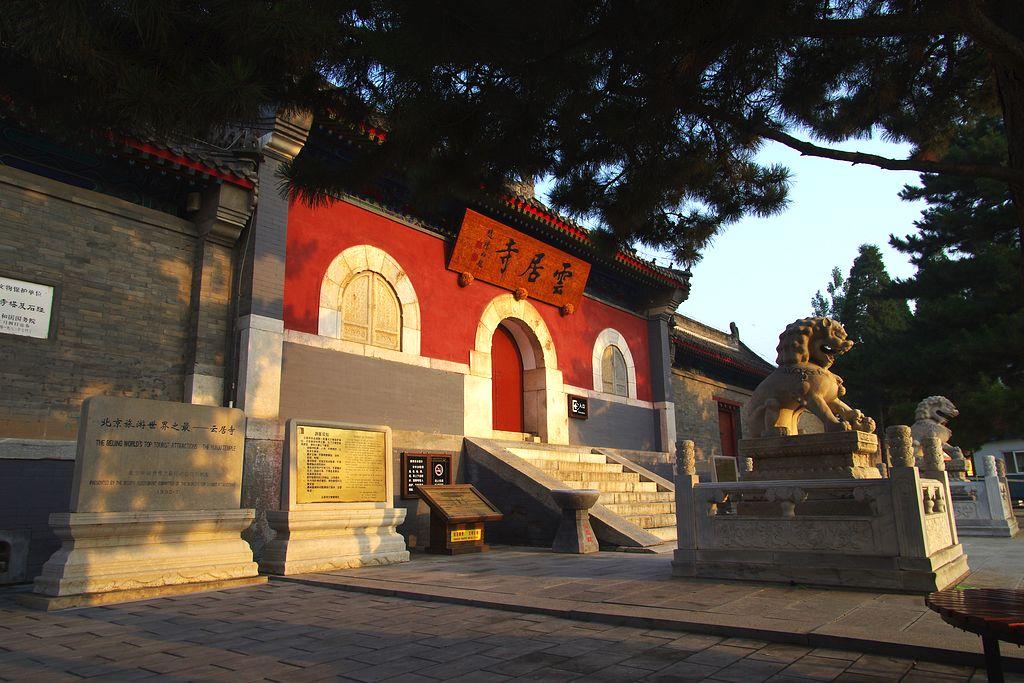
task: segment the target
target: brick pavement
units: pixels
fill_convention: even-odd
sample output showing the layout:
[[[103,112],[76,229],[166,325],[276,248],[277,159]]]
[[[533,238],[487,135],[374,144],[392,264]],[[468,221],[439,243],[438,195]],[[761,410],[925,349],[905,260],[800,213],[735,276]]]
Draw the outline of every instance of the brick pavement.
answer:
[[[35,612],[16,605],[10,591],[0,593],[0,680],[33,681],[157,679],[167,681],[316,681],[320,680],[389,681],[500,681],[504,680],[687,681],[980,681],[986,678],[971,667],[937,664],[870,654],[687,633],[575,621],[550,616],[347,592],[329,588],[274,581],[264,586],[53,613]],[[1009,681],[1024,681],[1010,673]]]
[[[539,548],[504,548],[485,554],[450,557],[415,554],[412,563],[303,576],[293,580],[381,594],[437,600],[593,620],[615,621],[730,636],[754,637],[811,646],[868,649],[897,656],[925,657],[934,661],[982,662],[979,637],[950,627],[924,605],[923,596],[856,590],[828,589],[767,583],[671,578],[670,556],[603,553],[586,556],[556,555]],[[1018,587],[1024,582],[1024,533],[1015,539],[963,539],[975,571],[964,581],[969,586]],[[1009,666],[1024,668],[1024,650],[1007,644],[1003,649]]]

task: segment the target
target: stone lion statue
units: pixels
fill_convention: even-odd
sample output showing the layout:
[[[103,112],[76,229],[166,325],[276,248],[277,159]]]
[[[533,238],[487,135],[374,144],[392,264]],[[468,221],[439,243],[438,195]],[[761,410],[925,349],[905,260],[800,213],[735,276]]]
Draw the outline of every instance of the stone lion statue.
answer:
[[[744,428],[747,437],[762,436],[797,435],[799,415],[808,410],[821,420],[827,431],[844,431],[854,429],[871,433],[875,428],[874,421],[859,410],[853,409],[839,399],[846,393],[842,379],[829,370],[836,357],[850,350],[853,345],[841,323],[829,318],[811,317],[798,320],[787,326],[779,338],[777,369],[760,383],[747,405]]]
[[[922,400],[917,407],[915,415],[915,421],[911,428],[916,458],[923,458],[923,452],[921,443],[924,438],[931,437],[939,438],[942,445],[943,453],[951,459],[958,460],[964,458],[960,448],[949,445],[948,441],[953,433],[946,425],[947,421],[958,416],[959,412],[953,403],[944,396],[932,396]]]

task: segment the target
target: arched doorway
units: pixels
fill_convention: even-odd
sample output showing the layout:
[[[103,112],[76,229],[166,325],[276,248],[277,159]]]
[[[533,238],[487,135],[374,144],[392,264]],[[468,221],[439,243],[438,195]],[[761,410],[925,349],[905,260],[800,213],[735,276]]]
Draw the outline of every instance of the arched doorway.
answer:
[[[491,403],[494,412],[493,419],[495,429],[505,432],[521,432],[526,431],[523,419],[523,358],[519,351],[519,346],[509,330],[503,325],[499,325],[494,331],[494,337],[491,341]]]

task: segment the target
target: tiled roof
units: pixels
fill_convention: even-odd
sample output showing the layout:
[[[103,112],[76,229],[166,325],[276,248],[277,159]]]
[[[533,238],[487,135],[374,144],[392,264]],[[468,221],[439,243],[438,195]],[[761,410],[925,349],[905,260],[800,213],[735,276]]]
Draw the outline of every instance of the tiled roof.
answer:
[[[776,367],[762,358],[743,343],[738,337],[738,333],[726,333],[676,313],[676,323],[672,332],[672,343],[681,351],[683,358],[688,357],[726,369],[738,371],[761,378],[768,376]]]

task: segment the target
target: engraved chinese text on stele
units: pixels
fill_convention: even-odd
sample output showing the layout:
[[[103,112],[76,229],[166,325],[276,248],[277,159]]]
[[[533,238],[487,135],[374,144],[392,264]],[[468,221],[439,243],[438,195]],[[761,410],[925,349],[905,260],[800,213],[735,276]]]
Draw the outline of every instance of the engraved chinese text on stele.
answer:
[[[96,396],[84,401],[79,432],[71,504],[72,512],[106,512],[239,509],[245,429],[245,413],[237,409],[128,398]]]
[[[386,436],[384,432],[299,424],[295,424],[296,465],[296,502],[300,504],[321,503],[387,502],[386,459]]]

